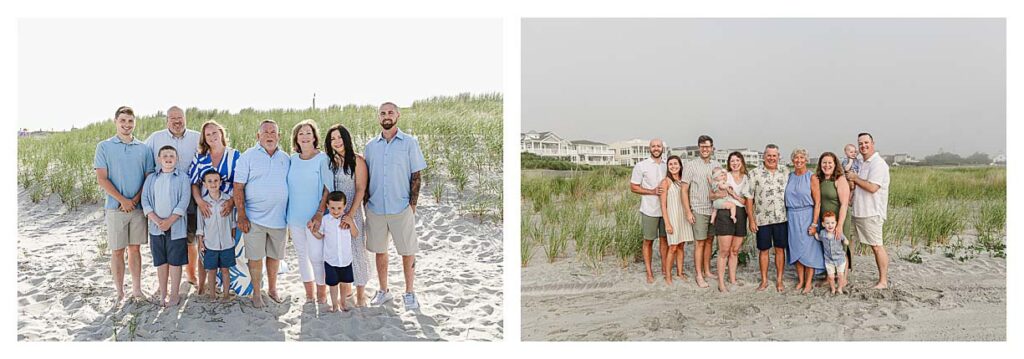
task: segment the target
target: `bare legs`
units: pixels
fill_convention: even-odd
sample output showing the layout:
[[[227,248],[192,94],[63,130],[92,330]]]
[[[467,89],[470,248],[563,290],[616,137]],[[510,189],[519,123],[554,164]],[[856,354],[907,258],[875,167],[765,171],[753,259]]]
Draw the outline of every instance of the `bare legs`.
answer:
[[[415,256],[413,255],[408,256],[402,255],[403,268],[403,272],[405,280],[405,285],[406,293],[410,293],[414,292],[414,279],[415,275],[414,270]]]
[[[710,257],[710,250],[705,250],[708,246],[706,242],[711,242],[708,240],[696,240],[696,243],[694,253],[694,261],[696,280],[699,287],[704,288],[709,287],[705,280],[705,275],[706,271],[704,267],[706,261],[704,259],[705,256]]]
[[[282,301],[277,292],[276,287],[277,272],[278,272],[280,261],[271,257],[267,257],[266,260],[267,269],[268,289],[268,296],[277,303],[281,303]]]
[[[252,296],[253,307],[260,308],[264,306],[262,299],[262,277],[263,259],[257,260],[248,260],[248,267],[253,288],[251,298]]]
[[[676,246],[678,250],[678,255],[675,257],[677,269],[677,274],[681,280],[687,280],[688,278],[685,273],[684,270],[685,248],[686,242],[681,242]]]
[[[167,307],[177,305],[179,302],[179,290],[182,274],[182,270],[181,266],[173,266],[166,264],[164,264],[157,267],[158,279],[158,294],[161,305]],[[170,283],[168,283],[168,277],[170,277]],[[169,293],[168,292],[168,286],[170,286]]]
[[[380,288],[378,289],[382,292],[388,292],[388,280],[387,276],[388,262],[388,253],[376,253],[375,256],[376,271],[377,271]]]
[[[718,236],[719,251],[719,255],[717,259],[718,271],[717,275],[718,285],[718,290],[721,292],[727,292],[728,290],[724,283],[725,270],[723,270],[728,259],[733,237],[731,236]]]
[[[666,284],[671,285],[672,283],[672,275],[671,268],[673,263],[678,262],[681,264],[681,261],[675,261],[674,258],[678,245],[668,245],[668,253],[661,258],[663,258],[662,262],[664,275]],[[679,270],[681,271],[681,266]]]
[[[877,289],[884,289],[888,287],[887,274],[889,258],[883,245],[872,245],[871,247],[875,257],[877,266],[878,266],[879,278],[878,283],[872,288]]]
[[[716,274],[710,271],[711,259],[711,255],[713,251],[713,235],[710,233],[705,241],[698,241],[698,243],[703,242],[703,268],[705,277],[714,277]]]

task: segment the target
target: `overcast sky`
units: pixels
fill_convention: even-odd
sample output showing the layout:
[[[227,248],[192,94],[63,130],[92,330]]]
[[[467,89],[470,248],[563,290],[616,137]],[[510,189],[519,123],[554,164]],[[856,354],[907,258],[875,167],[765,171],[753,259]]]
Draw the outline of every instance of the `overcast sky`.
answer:
[[[853,143],[858,132],[866,131],[874,134],[877,149],[883,153],[907,152],[920,157],[943,150],[967,155],[977,151],[993,154],[1006,152],[1005,21],[1000,19],[524,19],[522,26],[522,130],[548,130],[570,139],[587,139],[609,143],[634,138],[663,137],[670,146],[695,145],[698,134],[711,134],[718,149],[741,147],[760,149],[768,142],[778,143],[787,155],[794,146],[806,147],[810,152],[841,151],[844,143]]]
[[[138,114],[152,114],[174,105],[236,111],[242,108],[307,108],[316,92],[318,106],[337,104],[377,104],[390,100],[404,107],[417,99],[468,92],[502,92],[502,24],[500,19],[319,19],[315,20],[163,19],[123,20],[21,19],[18,27],[19,127],[64,129],[110,118],[119,105],[131,105]]]

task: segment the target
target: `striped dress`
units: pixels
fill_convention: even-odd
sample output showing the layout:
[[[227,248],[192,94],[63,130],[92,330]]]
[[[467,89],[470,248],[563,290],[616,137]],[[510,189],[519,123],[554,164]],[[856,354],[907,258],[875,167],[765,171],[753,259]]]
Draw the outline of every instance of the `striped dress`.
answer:
[[[206,195],[207,191],[202,184],[202,176],[206,171],[215,170],[221,175],[221,184],[220,189],[222,193],[233,194],[233,184],[236,164],[241,154],[236,150],[230,147],[226,147],[219,164],[214,166],[209,152],[205,154],[197,153],[193,159],[190,165],[187,173],[192,184],[200,185],[202,195]]]

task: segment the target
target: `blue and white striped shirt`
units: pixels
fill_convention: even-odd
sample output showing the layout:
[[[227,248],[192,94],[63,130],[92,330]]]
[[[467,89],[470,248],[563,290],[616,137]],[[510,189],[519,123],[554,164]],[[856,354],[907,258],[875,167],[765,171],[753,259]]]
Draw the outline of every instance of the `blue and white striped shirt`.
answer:
[[[190,179],[190,183],[199,185],[201,189],[201,195],[205,196],[208,192],[203,184],[202,176],[206,171],[215,170],[219,172],[221,176],[221,184],[220,191],[229,195],[233,195],[233,186],[235,171],[235,167],[241,154],[236,150],[230,147],[226,147],[219,164],[214,168],[210,153],[202,154],[197,153],[193,158],[187,173]]]

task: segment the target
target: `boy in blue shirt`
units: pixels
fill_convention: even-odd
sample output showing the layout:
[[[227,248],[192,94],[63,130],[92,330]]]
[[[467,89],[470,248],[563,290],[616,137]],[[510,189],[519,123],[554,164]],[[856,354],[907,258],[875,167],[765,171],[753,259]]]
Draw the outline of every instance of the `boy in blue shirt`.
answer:
[[[154,264],[158,271],[159,290],[157,299],[162,306],[173,306],[179,303],[178,290],[180,283],[183,265],[188,264],[186,235],[187,227],[185,215],[191,193],[191,187],[188,175],[177,169],[177,152],[173,146],[163,146],[158,152],[160,170],[148,176],[143,186],[142,201],[143,211],[149,222],[150,243]],[[168,293],[168,275],[170,279],[170,293]]]

